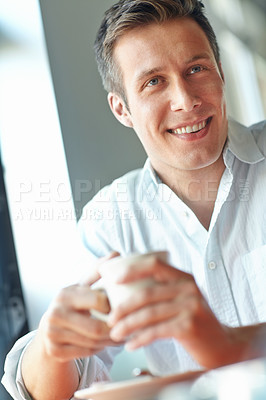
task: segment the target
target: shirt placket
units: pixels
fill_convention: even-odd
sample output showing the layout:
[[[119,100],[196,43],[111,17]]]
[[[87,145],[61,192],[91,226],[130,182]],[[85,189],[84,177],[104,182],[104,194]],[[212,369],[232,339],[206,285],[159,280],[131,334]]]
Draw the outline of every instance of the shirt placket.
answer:
[[[209,305],[217,317],[221,322],[230,326],[240,326],[240,320],[233,294],[230,281],[220,252],[216,237],[212,237],[211,243],[209,242],[207,247],[204,261],[205,269],[205,274]]]
[[[219,217],[222,206],[229,198],[232,185],[233,177],[232,171],[233,157],[231,153],[228,153],[226,159],[225,158],[226,169],[221,180],[216,202],[210,227],[208,240],[204,257],[205,277],[209,304],[215,314],[220,321],[230,326],[240,326],[240,320],[233,294],[230,280],[228,276],[226,268],[223,261],[223,257],[218,238]]]

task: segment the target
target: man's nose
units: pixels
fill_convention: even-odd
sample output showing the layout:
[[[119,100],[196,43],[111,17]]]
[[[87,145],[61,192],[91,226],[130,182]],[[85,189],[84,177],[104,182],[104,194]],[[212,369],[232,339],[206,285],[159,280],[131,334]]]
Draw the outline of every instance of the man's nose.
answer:
[[[170,106],[172,111],[183,111],[190,112],[195,108],[201,105],[202,102],[200,98],[197,94],[195,88],[188,82],[182,78],[177,78],[173,83],[170,92],[171,99],[170,100]]]

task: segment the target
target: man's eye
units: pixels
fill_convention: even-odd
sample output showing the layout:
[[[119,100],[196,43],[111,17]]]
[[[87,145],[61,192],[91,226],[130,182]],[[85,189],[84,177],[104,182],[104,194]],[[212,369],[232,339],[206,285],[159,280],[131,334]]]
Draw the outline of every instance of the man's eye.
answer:
[[[159,81],[159,79],[158,78],[154,78],[150,80],[147,85],[149,87],[158,85]]]
[[[190,74],[194,74],[202,71],[204,69],[200,66],[194,66],[196,67],[192,67],[190,70]]]

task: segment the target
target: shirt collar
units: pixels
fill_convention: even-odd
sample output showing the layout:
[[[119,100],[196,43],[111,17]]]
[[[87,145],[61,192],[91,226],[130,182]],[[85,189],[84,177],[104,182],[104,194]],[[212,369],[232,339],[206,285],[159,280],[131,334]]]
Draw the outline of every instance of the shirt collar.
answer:
[[[225,150],[228,149],[241,161],[247,163],[252,164],[256,163],[265,159],[264,155],[261,152],[258,146],[252,133],[251,129],[244,126],[232,119],[229,119],[228,130],[228,144]]]
[[[226,145],[224,149],[224,156],[226,165],[231,163],[230,162],[231,157],[227,154],[229,150],[236,157],[241,161],[247,163],[251,164],[259,162],[265,159],[258,146],[252,133],[251,128],[246,127],[242,125],[236,121],[230,118],[228,122],[228,139]],[[148,186],[152,182],[157,186],[162,182],[152,166],[150,161],[148,157],[144,165],[144,178]]]
[[[157,186],[159,184],[163,182],[161,180],[152,166],[149,158],[148,158],[145,163],[144,166],[144,176],[148,178],[150,183],[150,179],[151,179],[153,183]]]

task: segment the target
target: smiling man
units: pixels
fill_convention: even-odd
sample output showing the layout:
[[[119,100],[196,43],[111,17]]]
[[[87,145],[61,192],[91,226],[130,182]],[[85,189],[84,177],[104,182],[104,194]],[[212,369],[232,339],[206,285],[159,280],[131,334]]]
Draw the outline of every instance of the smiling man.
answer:
[[[143,253],[154,250],[169,250],[169,264],[154,258],[129,266],[118,283],[130,282],[151,276],[156,283],[152,288],[144,289],[111,312],[107,324],[92,317],[89,309],[108,312],[109,304],[104,294],[91,290],[90,285],[100,277],[95,269],[84,285],[74,285],[62,290],[43,317],[38,330],[21,339],[7,358],[4,382],[14,399],[58,400],[72,397],[76,389],[89,386],[93,382],[109,378],[108,371],[118,350],[117,344],[126,342],[126,347],[131,350],[144,346],[151,373],[167,374],[200,368],[211,368],[266,355],[266,210],[264,198],[266,191],[266,126],[263,122],[249,128],[227,119],[224,89],[225,82],[215,35],[203,12],[203,4],[196,0],[121,0],[106,12],[95,43],[97,61],[112,112],[123,125],[134,129],[147,153],[148,159],[143,169],[131,172],[104,189],[86,206],[79,225],[84,243],[93,260],[100,258],[101,264],[118,253],[124,256],[133,252]],[[118,189],[122,187],[126,188],[122,195]]]
[[[205,33],[195,20],[185,17],[177,23],[175,19],[156,24],[149,24],[141,29],[135,28],[123,34],[114,48],[113,57],[120,70],[126,99],[126,104],[119,93],[109,93],[108,97],[111,109],[121,123],[135,130],[147,153],[152,166],[162,181],[171,188],[178,188],[177,193],[194,211],[207,230],[213,210],[214,200],[208,202],[208,211],[205,206],[200,210],[199,197],[204,204],[208,198],[208,191],[204,194],[204,186],[200,188],[201,193],[196,193],[197,204],[192,205],[193,195],[188,197],[187,190],[192,187],[194,181],[211,181],[218,185],[225,167],[222,152],[227,136],[227,123],[224,90],[224,82],[221,65],[215,58],[212,48]]]

